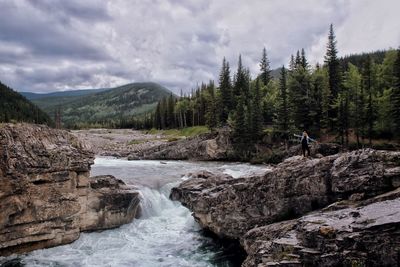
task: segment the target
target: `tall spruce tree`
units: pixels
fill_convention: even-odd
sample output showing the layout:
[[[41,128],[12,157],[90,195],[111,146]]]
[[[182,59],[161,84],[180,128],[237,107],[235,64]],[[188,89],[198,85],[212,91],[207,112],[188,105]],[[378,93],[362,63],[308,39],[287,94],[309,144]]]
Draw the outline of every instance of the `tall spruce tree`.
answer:
[[[239,96],[243,95],[244,96],[244,100],[246,104],[249,99],[249,90],[248,71],[243,67],[242,62],[241,55],[239,55],[238,66],[238,67],[235,78],[234,91],[233,89],[234,95],[235,105],[233,106],[236,106]]]
[[[318,63],[312,75],[311,98],[310,112],[310,116],[312,119],[312,126],[310,130],[317,136],[321,133],[320,132],[324,119],[324,112],[323,114],[324,106],[324,100],[325,80],[324,73],[322,69]]]
[[[312,124],[312,118],[310,117],[311,93],[310,87],[311,85],[310,74],[308,68],[304,68],[302,63],[303,61],[298,50],[296,57],[294,70],[290,72],[290,78],[288,84],[288,88],[290,104],[290,117],[293,122],[295,127],[299,129],[309,129]]]
[[[267,52],[265,46],[263,49],[262,57],[260,63],[260,68],[261,74],[260,72],[260,77],[264,85],[267,86],[269,82],[271,79],[271,72],[268,58],[267,57]]]
[[[372,66],[371,59],[368,55],[367,57],[363,68],[362,78],[363,82],[362,83],[367,100],[366,107],[366,115],[364,123],[367,127],[368,138],[370,147],[372,144],[372,139],[373,123],[374,119],[373,100],[373,90],[372,85],[373,87],[372,74]]]
[[[341,76],[339,60],[337,56],[338,52],[336,47],[337,43],[334,32],[333,26],[331,23],[330,27],[328,39],[327,50],[325,57],[325,63],[328,69],[329,84],[330,96],[330,108],[329,112],[330,124],[330,130],[334,131],[337,121],[338,109],[336,103],[337,98],[340,91]]]
[[[356,66],[350,63],[348,65],[348,70],[345,76],[344,84],[344,88],[348,91],[349,107],[349,114],[348,123],[353,129],[356,136],[357,147],[360,148],[361,126],[363,122],[364,111],[363,102],[363,95],[361,98],[361,75],[358,70]]]
[[[391,97],[392,115],[394,123],[395,129],[395,136],[399,138],[400,138],[400,47],[397,52],[397,57],[394,64],[393,69],[393,83]]]
[[[251,138],[253,141],[257,141],[261,136],[262,132],[263,119],[262,115],[261,102],[260,83],[258,78],[257,77],[256,81],[252,98],[251,109]]]
[[[214,83],[211,80],[210,82],[207,86],[207,100],[208,104],[207,105],[205,119],[206,117],[206,124],[208,128],[212,130],[216,127],[218,123],[217,116],[217,105],[216,100]]]
[[[279,84],[278,105],[277,111],[276,122],[276,126],[283,134],[285,139],[287,139],[288,135],[289,127],[289,119],[288,98],[287,85],[286,70],[284,66],[282,66],[280,73]]]
[[[220,98],[219,109],[220,113],[219,118],[222,124],[226,124],[229,114],[233,108],[232,97],[233,97],[232,92],[232,87],[230,75],[230,71],[229,62],[226,61],[225,57],[224,57],[219,77],[219,82]]]
[[[247,108],[246,108],[244,96],[240,95],[238,98],[237,105],[235,111],[235,118],[233,124],[233,135],[234,141],[238,144],[247,144],[248,140],[248,121],[246,117]]]

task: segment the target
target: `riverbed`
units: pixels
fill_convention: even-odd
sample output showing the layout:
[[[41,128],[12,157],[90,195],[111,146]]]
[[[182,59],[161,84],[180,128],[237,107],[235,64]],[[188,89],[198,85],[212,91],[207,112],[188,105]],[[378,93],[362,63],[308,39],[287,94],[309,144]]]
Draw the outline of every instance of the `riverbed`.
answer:
[[[22,256],[10,257],[6,260],[16,260],[13,262],[25,266],[52,266],[56,267],[65,266],[138,266],[142,267],[171,266],[225,266],[229,267],[240,266],[239,259],[236,254],[211,238],[204,235],[188,210],[179,203],[171,201],[168,196],[172,187],[178,185],[182,180],[187,179],[187,174],[203,170],[225,173],[237,177],[263,173],[269,170],[267,166],[258,166],[242,163],[200,162],[176,161],[131,161],[120,159],[97,157],[92,168],[91,175],[111,174],[121,179],[129,185],[137,187],[141,194],[142,216],[131,223],[118,228],[99,232],[82,233],[79,239],[71,244],[47,249],[37,250]]]

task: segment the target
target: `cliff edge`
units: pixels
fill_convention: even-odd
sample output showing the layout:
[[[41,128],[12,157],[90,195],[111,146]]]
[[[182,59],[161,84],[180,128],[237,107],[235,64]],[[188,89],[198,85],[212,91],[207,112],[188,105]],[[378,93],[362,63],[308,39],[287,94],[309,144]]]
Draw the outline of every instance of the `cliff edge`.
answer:
[[[400,179],[400,152],[379,151],[369,149],[328,156],[317,159],[304,159],[298,156],[287,159],[263,176],[246,177],[235,179],[229,176],[202,172],[183,182],[171,191],[171,199],[179,201],[193,212],[193,216],[201,226],[224,238],[239,240],[249,256],[241,266],[398,266],[400,251]]]
[[[139,204],[138,192],[128,187],[121,181],[111,176],[103,176],[90,178],[90,167],[93,163],[94,156],[92,152],[74,136],[67,131],[52,129],[46,126],[27,124],[0,124],[0,256],[25,252],[37,249],[69,243],[79,238],[80,232],[111,228],[131,221],[136,215]]]

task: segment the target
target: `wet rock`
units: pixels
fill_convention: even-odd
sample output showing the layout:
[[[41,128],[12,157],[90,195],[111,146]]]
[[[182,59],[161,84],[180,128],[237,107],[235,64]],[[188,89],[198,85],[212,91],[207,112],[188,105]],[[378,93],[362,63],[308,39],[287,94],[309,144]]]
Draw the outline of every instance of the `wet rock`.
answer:
[[[87,196],[87,202],[82,204],[82,209],[80,221],[80,229],[89,231],[113,228],[130,222],[137,216],[139,209],[139,192],[133,188],[129,188],[124,182],[110,175],[90,177],[90,189]]]
[[[81,230],[94,230],[115,227],[130,220],[137,207],[137,192],[127,188],[114,178],[108,177],[90,179],[90,165],[93,164],[94,155],[85,144],[66,131],[52,129],[45,126],[25,124],[0,124],[0,255],[7,255],[14,252],[22,252],[69,243],[77,239]],[[121,202],[112,200],[118,198]]]
[[[398,219],[400,208],[398,204],[400,192],[395,186],[400,176],[400,152],[377,151],[369,149],[328,156],[318,159],[305,159],[300,156],[291,157],[275,167],[272,171],[262,176],[246,177],[235,179],[229,176],[212,173],[193,175],[191,179],[185,181],[171,191],[171,198],[179,201],[193,212],[194,217],[200,225],[222,237],[237,239],[241,241],[249,256],[243,266],[337,266],[338,259],[344,260],[346,266],[359,262],[368,266],[391,266],[398,252],[398,245],[399,224]],[[316,215],[305,215],[316,210],[322,210]],[[349,228],[353,229],[345,235],[342,231]],[[375,258],[375,253],[383,251],[381,256]],[[368,244],[376,251],[368,252]],[[355,243],[345,243],[352,237]],[[386,234],[378,237],[381,230]],[[337,240],[330,243],[325,240]],[[358,249],[358,245],[367,247]],[[389,265],[378,265],[385,262]],[[372,241],[375,237],[379,242]]]

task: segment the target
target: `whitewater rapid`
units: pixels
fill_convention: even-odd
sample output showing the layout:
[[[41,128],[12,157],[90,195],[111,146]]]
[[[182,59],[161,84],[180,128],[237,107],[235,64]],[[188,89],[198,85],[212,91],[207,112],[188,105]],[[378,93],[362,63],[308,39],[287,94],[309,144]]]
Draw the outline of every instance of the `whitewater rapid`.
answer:
[[[107,266],[136,266],[145,267],[168,266],[238,266],[239,262],[235,262],[235,255],[231,255],[219,245],[210,238],[204,236],[188,210],[177,202],[173,202],[168,198],[171,188],[177,185],[185,178],[185,174],[201,170],[217,171],[229,174],[235,177],[265,172],[266,167],[245,164],[223,163],[213,163],[178,161],[129,161],[121,159],[103,158],[96,158],[95,163],[92,168],[92,175],[110,174],[122,179],[128,184],[136,186],[140,192],[141,196],[142,216],[131,223],[118,228],[100,232],[82,233],[79,239],[71,244],[34,251],[25,255],[8,257],[6,261],[12,260],[23,266],[94,266],[98,267]]]

